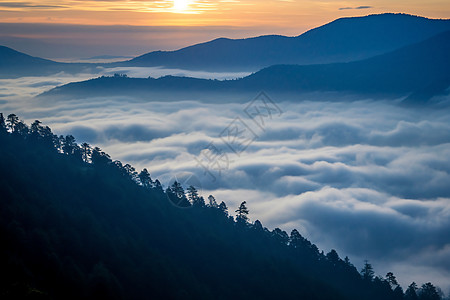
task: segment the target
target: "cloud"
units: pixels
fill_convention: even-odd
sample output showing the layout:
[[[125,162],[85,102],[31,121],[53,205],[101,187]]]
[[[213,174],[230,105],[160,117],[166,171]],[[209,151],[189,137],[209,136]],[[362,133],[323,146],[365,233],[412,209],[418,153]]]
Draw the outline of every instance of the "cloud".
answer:
[[[47,9],[52,8],[63,8],[67,6],[55,5],[48,5],[34,4],[30,2],[1,2],[0,5],[0,7],[9,8],[43,8]]]
[[[341,10],[350,10],[357,9],[355,10],[365,9],[369,9],[374,7],[370,6],[359,6],[357,7],[343,7],[338,9]]]
[[[326,251],[335,248],[341,256],[347,255],[359,267],[364,259],[369,259],[380,276],[392,270],[404,286],[414,280],[419,283],[428,280],[448,289],[450,244],[450,165],[450,115],[447,107],[422,109],[403,107],[387,101],[316,101],[326,95],[316,95],[314,99],[305,96],[302,100],[276,102],[285,113],[267,120],[263,129],[257,127],[244,112],[245,104],[231,99],[217,103],[207,103],[193,100],[168,102],[155,98],[117,97],[63,100],[36,99],[19,95],[31,95],[33,89],[41,89],[37,78],[22,78],[2,82],[16,97],[5,97],[0,104],[0,112],[17,114],[28,122],[38,119],[49,125],[59,134],[74,134],[79,142],[87,141],[102,148],[114,158],[135,165],[137,169],[148,168],[153,178],[159,178],[165,186],[176,173],[190,174],[198,179],[205,196],[212,194],[220,201],[226,201],[232,212],[244,199],[248,202],[252,220],[259,219],[269,228],[279,227],[288,231],[295,228]],[[231,152],[219,135],[237,117],[242,118],[259,136],[240,154]],[[206,164],[205,149],[211,142],[229,157],[228,165],[218,172],[211,164],[206,171],[195,159],[201,157]],[[70,79],[62,76],[45,80],[50,84]]]

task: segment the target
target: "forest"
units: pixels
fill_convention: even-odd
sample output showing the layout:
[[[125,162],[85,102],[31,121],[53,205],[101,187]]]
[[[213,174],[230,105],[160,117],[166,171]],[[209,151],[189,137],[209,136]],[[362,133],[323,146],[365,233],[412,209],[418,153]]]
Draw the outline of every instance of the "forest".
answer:
[[[37,120],[28,126],[13,113],[5,117],[0,113],[0,252],[2,257],[0,299],[312,299],[335,299],[436,300],[445,299],[442,291],[431,283],[412,283],[403,290],[392,271],[383,276],[376,274],[371,263],[367,260],[361,270],[356,268],[346,255],[343,259],[335,250],[325,253],[294,229],[289,234],[278,228],[270,230],[257,220],[251,222],[250,215],[251,209],[243,198],[237,211],[229,211],[225,202],[210,195],[205,199],[194,186],[185,187],[177,181],[166,187],[146,169],[138,171],[132,166],[113,159],[98,147],[84,143],[78,144],[72,135],[58,136]]]

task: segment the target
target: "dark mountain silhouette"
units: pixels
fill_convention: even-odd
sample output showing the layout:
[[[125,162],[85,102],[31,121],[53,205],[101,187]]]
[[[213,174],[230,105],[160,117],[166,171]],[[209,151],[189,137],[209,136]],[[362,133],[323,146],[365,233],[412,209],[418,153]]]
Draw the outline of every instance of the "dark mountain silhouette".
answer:
[[[361,61],[348,63],[308,66],[281,65],[267,68],[245,78],[238,83],[243,87],[265,87],[270,90],[325,91],[343,91],[380,96],[400,96],[409,95],[409,100],[426,100],[435,95],[443,93],[450,87],[450,30],[420,43],[402,48],[393,52]]]
[[[145,169],[138,174],[132,166],[113,160],[104,152],[85,143],[78,145],[72,136],[57,136],[47,127],[36,121],[29,127],[12,114],[5,120],[0,113],[0,236],[2,261],[0,291],[1,299],[300,299],[403,300],[403,291],[395,282],[395,276],[390,272],[384,277],[376,277],[371,265],[367,262],[360,274],[347,257],[342,260],[334,249],[325,254],[294,229],[290,235],[280,229],[268,230],[258,220],[252,223],[248,221],[249,209],[243,200],[235,218],[229,216],[225,202],[219,203],[211,196],[208,206],[194,187],[189,187],[186,193],[182,185],[175,182],[164,191],[158,180],[153,180]],[[432,283],[425,285],[427,293],[437,293]],[[173,204],[182,201],[186,204],[181,208]]]
[[[28,55],[14,50],[10,48],[4,46],[0,46],[0,57],[2,58],[0,61],[0,68],[2,68],[20,65],[38,65],[36,64],[43,65],[52,65],[56,63],[52,61],[40,58],[34,57]]]
[[[108,64],[70,63],[60,63],[27,55],[0,45],[0,78],[6,78],[36,75],[45,75],[61,72],[75,73],[84,71],[96,72],[95,67],[100,66],[106,67],[127,66],[158,66],[196,70],[206,70],[221,71],[256,70],[276,64],[297,64],[304,65],[356,61],[392,51],[399,48],[424,40],[442,32],[450,30],[450,20],[443,20],[431,19],[403,14],[384,14],[362,17],[342,18],[317,28],[311,30],[297,37],[291,37],[272,35],[243,39],[230,39],[222,38],[174,51],[156,51],[140,56],[128,61]]]
[[[399,49],[392,52],[357,62],[302,66],[298,65],[280,65],[268,67],[242,79],[221,81],[168,76],[157,79],[152,78],[144,79],[129,78],[125,76],[103,77],[82,82],[73,83],[50,90],[41,96],[49,96],[82,97],[118,95],[147,95],[151,93],[190,94],[198,96],[202,93],[232,93],[257,92],[261,90],[280,93],[296,93],[322,91],[343,92],[380,97],[395,97],[408,96],[409,101],[423,101],[445,92],[450,85],[450,61],[448,53],[450,53],[450,30],[422,42]]]
[[[256,70],[276,64],[318,64],[356,61],[389,52],[404,46],[422,41],[444,31],[450,30],[450,20],[437,20],[403,14],[383,14],[361,17],[341,18],[296,37],[291,37],[272,35],[243,39],[230,39],[222,38],[173,51],[156,51],[143,55],[121,64],[137,66],[158,66],[187,69],[214,70]]]
[[[4,46],[0,46],[0,78],[11,78],[25,76],[41,76],[48,75],[64,71],[65,72],[75,73],[77,72],[86,71],[91,68],[95,67],[95,65],[72,63],[61,63],[28,55]]]

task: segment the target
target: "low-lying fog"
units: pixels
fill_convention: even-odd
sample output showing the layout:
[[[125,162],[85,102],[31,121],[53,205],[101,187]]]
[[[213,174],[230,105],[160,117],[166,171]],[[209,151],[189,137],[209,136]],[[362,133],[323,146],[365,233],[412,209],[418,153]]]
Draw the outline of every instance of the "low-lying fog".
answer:
[[[300,102],[281,100],[274,97],[264,105],[260,97],[254,103],[250,97],[247,104],[238,103],[214,104],[196,101],[188,98],[178,102],[162,102],[157,99],[143,99],[148,101],[136,101],[125,98],[99,98],[58,101],[48,101],[31,97],[61,83],[90,78],[90,74],[74,77],[61,74],[53,77],[0,80],[0,113],[15,113],[28,123],[38,119],[51,127],[56,134],[73,134],[77,140],[99,146],[114,158],[133,165],[138,169],[147,167],[154,178],[158,178],[166,187],[173,176],[194,175],[200,183],[203,196],[214,195],[218,201],[226,201],[232,214],[240,202],[247,201],[252,221],[260,219],[267,228],[279,227],[285,230],[296,228],[325,251],[335,248],[341,256],[347,255],[359,269],[366,258],[372,263],[377,274],[383,275],[392,270],[404,287],[413,281],[421,284],[427,279],[449,292],[450,264],[450,120],[449,108],[408,108],[389,101],[312,101],[307,98]],[[157,76],[169,74],[174,71],[154,70],[133,70],[143,76]],[[207,74],[202,77],[227,78],[240,77],[246,74]],[[107,70],[120,73],[125,70]]]

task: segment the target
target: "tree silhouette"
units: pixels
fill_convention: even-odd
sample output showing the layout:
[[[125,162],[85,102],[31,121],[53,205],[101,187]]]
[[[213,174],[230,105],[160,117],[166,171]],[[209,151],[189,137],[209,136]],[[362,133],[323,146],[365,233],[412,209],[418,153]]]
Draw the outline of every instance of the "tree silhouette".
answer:
[[[7,127],[12,133],[17,134],[22,136],[26,136],[29,132],[28,126],[23,122],[14,114],[10,114],[7,118]]]
[[[28,135],[29,131],[29,129],[27,125],[21,121],[16,125],[15,132],[18,134],[22,136],[24,136]]]
[[[405,292],[405,300],[417,300],[419,299],[417,293],[418,287],[416,283],[414,282],[412,282],[408,287]]]
[[[63,143],[62,149],[65,154],[69,155],[73,155],[75,151],[76,148],[78,147],[76,143],[75,138],[71,135],[67,135],[64,140]]]
[[[363,267],[361,271],[361,275],[364,280],[367,281],[372,281],[374,277],[375,273],[374,273],[372,265],[367,261],[369,260],[365,260],[364,266]]]
[[[392,272],[388,272],[386,275],[386,279],[388,283],[389,283],[392,288],[394,288],[394,286],[398,286],[398,282],[397,282],[396,278]]]
[[[108,154],[95,146],[88,157],[72,136],[58,137],[37,119],[29,128],[15,116],[4,122],[0,114],[0,169],[9,171],[0,173],[0,250],[3,259],[1,272],[0,293],[10,299],[110,299],[119,298],[140,299],[274,299],[399,300],[403,298],[403,290],[398,286],[392,273],[387,274],[385,279],[374,275],[373,268],[367,261],[360,275],[347,258],[343,262],[336,251],[332,249],[326,256],[294,228],[290,235],[278,228],[270,231],[258,220],[249,226],[246,202],[241,202],[234,222],[224,201],[218,205],[213,195],[208,196],[210,209],[203,209],[204,199],[194,187],[188,187],[187,193],[191,202],[200,204],[187,211],[177,209],[169,204],[167,197],[178,206],[191,206],[181,184],[176,181],[164,192],[158,179],[153,182],[146,168],[138,174],[131,165],[111,160]],[[420,299],[416,294],[417,286],[413,283],[407,288],[404,300],[439,300],[440,289],[427,282],[419,291]],[[242,223],[248,226],[234,226]]]
[[[428,282],[428,283],[423,284],[419,291],[418,296],[419,296],[419,300],[440,300],[440,297],[436,288],[432,283]]]
[[[219,205],[219,210],[226,216],[228,216],[228,208],[225,202],[222,201]]]
[[[302,246],[304,241],[304,239],[301,235],[297,229],[293,229],[291,232],[289,240],[289,245],[294,248],[298,248]]]
[[[85,142],[81,145],[82,157],[83,161],[87,163],[89,162],[91,153],[92,153],[92,150],[89,144]]]
[[[277,242],[283,245],[287,245],[289,242],[289,238],[288,234],[284,231],[278,228],[275,228],[272,232],[272,236],[276,242]]]
[[[109,155],[101,150],[99,147],[94,147],[93,151],[92,149],[91,160],[94,165],[105,166],[111,163],[111,159]]]
[[[208,198],[209,203],[208,206],[212,208],[218,208],[219,206],[216,201],[215,197],[213,195],[209,195]]]
[[[162,185],[158,179],[157,178],[154,182],[154,189],[159,192],[163,192],[163,190]]]
[[[153,182],[151,178],[150,174],[146,168],[144,168],[139,174],[138,176],[139,180],[143,187],[148,188],[154,187],[153,186]]]
[[[256,220],[253,225],[252,228],[258,231],[263,231],[264,229],[262,223],[258,220]]]
[[[237,213],[236,215],[236,219],[237,223],[243,224],[247,224],[249,222],[249,218],[248,217],[249,211],[247,207],[246,206],[246,201],[243,201],[235,212]]]
[[[6,124],[8,129],[13,133],[16,131],[16,128],[19,122],[20,122],[18,117],[14,114],[9,114],[7,118],[7,124]]]
[[[344,263],[349,267],[354,267],[352,263],[351,263],[349,258],[347,255],[344,259]]]
[[[43,130],[42,131],[42,127],[41,124],[43,123],[38,120],[35,120],[32,124],[30,128],[32,134],[34,134],[41,135]]]
[[[334,265],[332,266],[337,266],[337,264],[341,261],[337,252],[335,251],[337,250],[332,249],[326,256],[327,260],[331,263]]]
[[[193,206],[201,207],[205,206],[204,199],[198,195],[198,191],[197,190],[194,186],[190,185],[187,189],[188,199]]]
[[[168,193],[168,196],[171,201],[177,206],[182,207],[187,207],[191,206],[191,204],[186,197],[185,192],[182,186],[178,181],[174,181],[174,182],[171,186],[167,188],[166,193]]]
[[[136,182],[138,181],[138,175],[134,167],[129,164],[125,164],[123,167],[124,173],[124,175],[133,181]]]

